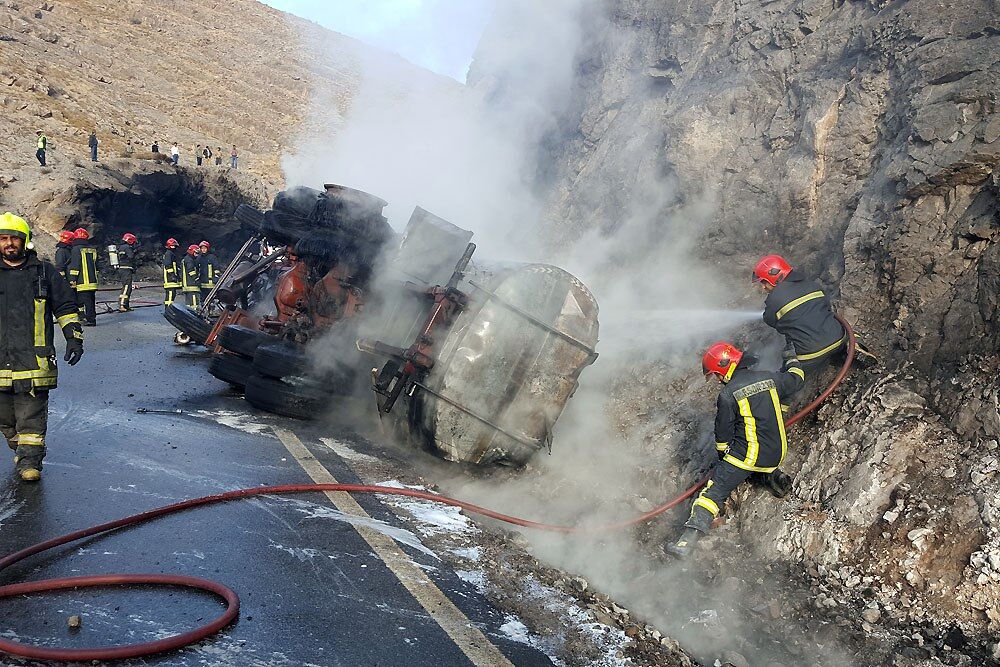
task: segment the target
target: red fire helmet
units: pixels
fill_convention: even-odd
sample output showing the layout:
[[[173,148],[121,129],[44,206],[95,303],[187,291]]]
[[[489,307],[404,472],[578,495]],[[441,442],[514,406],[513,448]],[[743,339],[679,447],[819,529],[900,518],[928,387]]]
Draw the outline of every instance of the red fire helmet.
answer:
[[[193,255],[197,253],[199,249],[199,246],[194,244],[190,244],[187,249],[187,253]]]
[[[203,240],[203,241],[199,243],[199,247],[205,248],[206,250],[210,249],[211,246],[209,242]]]
[[[130,233],[125,233],[122,238],[123,241],[131,245],[135,244],[137,242],[137,238],[134,234]]]
[[[59,232],[59,241],[63,243],[67,243],[73,240],[74,236],[73,231],[67,230],[63,230]]]
[[[86,229],[81,227],[74,231],[74,238],[79,239],[86,240],[90,238],[90,234]]]
[[[724,380],[728,380],[743,356],[743,352],[728,342],[720,341],[709,346],[702,358],[703,372],[706,376],[712,374],[717,375]]]
[[[174,238],[168,238],[165,243],[166,248],[175,248],[179,246],[179,242]]]
[[[773,287],[787,276],[791,272],[792,268],[783,257],[773,254],[764,257],[758,262],[753,271],[753,281],[758,282],[767,283]]]

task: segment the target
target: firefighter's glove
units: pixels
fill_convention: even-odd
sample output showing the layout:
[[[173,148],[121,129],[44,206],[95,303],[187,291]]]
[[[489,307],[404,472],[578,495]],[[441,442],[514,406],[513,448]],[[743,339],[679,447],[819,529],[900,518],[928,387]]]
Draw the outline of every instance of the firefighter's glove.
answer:
[[[74,337],[66,342],[66,350],[64,360],[72,366],[79,362],[82,357],[84,352],[82,339]]]

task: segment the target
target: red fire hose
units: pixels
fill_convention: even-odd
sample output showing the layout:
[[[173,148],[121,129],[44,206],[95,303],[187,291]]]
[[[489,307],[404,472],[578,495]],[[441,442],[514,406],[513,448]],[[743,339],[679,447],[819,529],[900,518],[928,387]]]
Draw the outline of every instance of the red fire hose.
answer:
[[[190,588],[210,592],[223,599],[227,606],[223,613],[211,622],[188,632],[155,641],[123,646],[82,649],[48,648],[27,645],[0,638],[0,652],[35,659],[58,661],[109,661],[144,656],[181,648],[206,638],[230,624],[238,616],[240,602],[237,594],[222,584],[201,578],[178,575],[148,574],[113,574],[52,579],[0,586],[0,598],[56,590],[112,586],[170,586]],[[303,484],[247,488],[184,501],[106,523],[51,539],[13,553],[0,560],[1,571],[33,555],[77,540],[148,521],[165,515],[195,507],[254,496],[329,491],[407,496],[462,508],[467,511],[523,527],[566,533],[611,531],[626,528],[649,520],[680,504],[695,494],[706,483],[707,478],[700,481],[672,500],[630,520],[613,524],[594,526],[560,526],[537,522],[507,515],[466,502],[413,489],[358,484]],[[849,324],[838,316],[847,333],[848,345],[846,360],[834,380],[822,394],[785,422],[788,427],[796,423],[822,403],[844,379],[853,361],[855,350],[854,334]]]

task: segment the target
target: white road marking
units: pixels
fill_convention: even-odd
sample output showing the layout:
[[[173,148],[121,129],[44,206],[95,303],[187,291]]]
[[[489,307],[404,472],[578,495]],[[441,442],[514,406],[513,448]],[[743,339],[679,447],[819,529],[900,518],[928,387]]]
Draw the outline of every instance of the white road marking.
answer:
[[[411,559],[391,538],[363,524],[355,524],[354,528],[368,544],[407,590],[455,643],[474,665],[488,667],[513,667],[513,665]],[[273,427],[274,432],[289,452],[315,483],[334,483],[338,481],[312,454],[295,434],[283,428]],[[371,520],[370,516],[349,493],[342,492],[324,492],[337,509],[344,513]]]

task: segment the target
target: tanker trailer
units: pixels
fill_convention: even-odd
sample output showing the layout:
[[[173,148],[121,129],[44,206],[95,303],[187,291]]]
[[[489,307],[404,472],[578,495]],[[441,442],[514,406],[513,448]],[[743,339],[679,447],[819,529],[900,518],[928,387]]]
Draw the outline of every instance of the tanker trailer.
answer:
[[[380,339],[364,338],[357,342],[362,351],[389,359],[371,373],[378,411],[402,440],[429,450],[450,461],[477,464],[523,465],[540,450],[550,449],[552,428],[576,389],[581,372],[595,360],[598,337],[598,305],[585,285],[563,269],[545,264],[496,264],[471,262],[476,245],[468,242],[472,234],[417,208],[396,256],[387,268],[386,275],[416,279],[403,282],[405,296],[391,306],[379,325]]]

